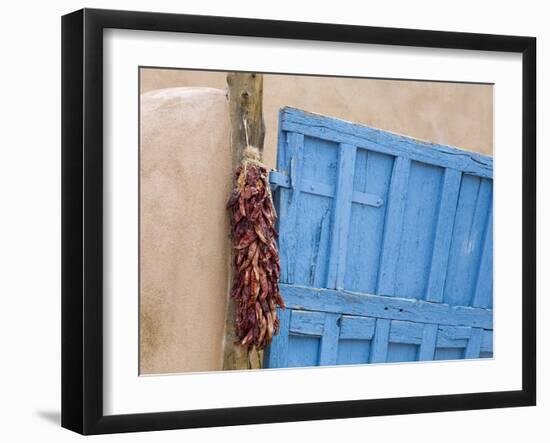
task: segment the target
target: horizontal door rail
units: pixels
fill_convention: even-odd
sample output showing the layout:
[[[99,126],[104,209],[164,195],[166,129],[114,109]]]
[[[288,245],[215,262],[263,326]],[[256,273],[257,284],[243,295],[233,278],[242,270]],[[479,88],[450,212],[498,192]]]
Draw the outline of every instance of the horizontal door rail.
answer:
[[[425,337],[426,327],[435,327],[436,339],[436,348],[466,348],[470,339],[477,334],[478,328],[459,326],[434,325],[429,323],[420,323],[398,320],[391,320],[389,340],[392,343],[404,343],[421,345]],[[319,336],[323,335],[326,316],[324,312],[292,310],[289,332],[295,335],[304,335]],[[339,339],[354,339],[369,340],[373,338],[375,330],[376,319],[372,317],[341,315],[339,323]],[[481,339],[480,348],[481,352],[493,352],[493,330],[481,330]]]
[[[491,157],[471,152],[466,152],[444,145],[430,143],[362,125],[316,114],[306,112],[292,108],[284,108],[280,117],[281,130],[288,131],[335,142],[353,144],[357,147],[439,166],[453,168],[466,173],[489,178],[493,178],[493,161]]]
[[[323,196],[333,198],[335,195],[335,186],[303,179],[300,182],[299,191],[310,194]],[[381,197],[373,194],[356,191],[352,192],[352,202],[380,208],[383,205],[384,201]],[[277,171],[270,171],[270,183],[274,191],[277,187],[287,188],[291,188],[290,178],[287,175]]]
[[[463,306],[452,306],[447,304],[427,302],[423,300],[409,299],[352,292],[343,290],[321,289],[295,285],[280,284],[280,289],[286,304],[288,308],[311,311],[317,311],[379,318],[393,320],[401,320],[452,326],[462,326],[487,329],[493,329],[493,314],[492,309],[478,308]]]

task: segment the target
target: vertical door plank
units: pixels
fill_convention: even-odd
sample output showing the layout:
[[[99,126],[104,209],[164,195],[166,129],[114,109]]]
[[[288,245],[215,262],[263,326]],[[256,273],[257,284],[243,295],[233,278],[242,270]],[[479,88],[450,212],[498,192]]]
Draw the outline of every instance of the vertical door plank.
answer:
[[[465,278],[473,256],[475,246],[470,237],[471,227],[473,226],[476,207],[479,194],[481,181],[479,177],[469,174],[463,174],[461,186],[454,223],[447,268],[448,272],[445,281],[443,298],[443,302],[452,305],[466,305],[470,299],[469,289]]]
[[[462,182],[453,231],[448,264],[448,274],[445,281],[443,302],[453,305],[471,306],[474,298],[479,268],[481,261],[484,237],[489,210],[492,205],[492,181],[464,173]]]
[[[480,184],[479,192],[472,226],[470,232],[470,241],[475,245],[470,266],[465,276],[465,281],[468,282],[469,293],[469,297],[465,302],[466,305],[472,306],[477,288],[477,283],[479,279],[479,272],[483,256],[485,235],[489,226],[487,222],[492,218],[492,199],[493,185],[492,180],[482,178]],[[483,278],[488,278],[492,281],[492,274]]]
[[[335,199],[334,197],[332,216],[332,227],[328,268],[327,287],[334,289],[343,289],[345,272],[345,265],[347,253],[347,244],[350,221],[354,178],[356,151],[356,147],[342,142],[339,147],[338,167]]]
[[[268,362],[268,368],[284,368],[288,367],[288,358],[289,336],[291,310],[287,308],[286,310],[278,309],[278,313],[280,324],[279,333],[273,339],[269,347]]]
[[[304,134],[290,133],[287,133],[287,158],[289,158],[289,170],[291,190],[285,191],[290,193],[285,210],[285,217],[281,217],[280,248],[281,270],[281,281],[290,284],[294,283],[294,262],[296,251],[297,238],[296,225],[296,221],[302,176],[301,170],[303,166],[304,144]]]
[[[385,224],[383,247],[380,265],[380,271],[378,285],[378,294],[385,295],[395,295],[395,277],[399,255],[403,222],[403,217],[406,200],[408,182],[411,164],[411,160],[407,158],[397,157],[394,164],[388,199],[388,205]]]
[[[394,293],[401,297],[421,299],[425,299],[426,295],[434,246],[434,241],[437,224],[438,212],[440,204],[440,197],[445,170],[439,167],[423,163],[416,162],[411,164],[411,168],[408,182],[406,202],[403,218],[403,222],[397,268],[395,275],[395,286]]]
[[[473,301],[473,306],[476,307],[486,308],[491,306],[493,281],[493,234],[492,223],[493,225],[492,208],[490,214],[488,217],[486,231],[483,248],[482,255]]]
[[[358,148],[355,163],[354,192],[362,192],[369,193],[379,196],[383,201],[382,207],[375,207],[353,202],[351,210],[344,283],[344,287],[349,290],[360,292],[376,293],[383,236],[384,222],[388,195],[394,161],[394,157],[376,152]]]
[[[418,361],[430,361],[434,359],[438,328],[438,324],[425,324],[424,326],[422,340],[419,351],[418,356]]]
[[[325,320],[321,344],[319,362],[319,366],[332,365],[336,365],[338,353],[338,344],[340,332],[340,326],[339,324],[340,314],[327,313],[325,316]]]
[[[472,328],[471,334],[466,348],[464,358],[467,359],[479,358],[480,354],[482,334],[483,330],[479,328]]]
[[[372,344],[371,359],[371,363],[377,363],[386,362],[388,350],[389,342],[390,329],[391,325],[391,320],[377,318],[375,333]]]
[[[448,262],[453,228],[461,182],[461,172],[453,169],[446,168],[440,198],[440,207],[438,217],[428,285],[427,289],[426,300],[439,303],[443,301],[443,293]]]

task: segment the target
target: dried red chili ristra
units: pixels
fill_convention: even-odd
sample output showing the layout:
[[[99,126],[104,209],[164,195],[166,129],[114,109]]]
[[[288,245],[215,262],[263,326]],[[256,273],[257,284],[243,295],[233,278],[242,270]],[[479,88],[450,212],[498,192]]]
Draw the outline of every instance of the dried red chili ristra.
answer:
[[[262,349],[269,344],[280,328],[276,307],[286,308],[279,290],[280,259],[276,241],[277,235],[275,225],[276,215],[269,186],[268,172],[265,166],[259,162],[259,153],[256,148],[248,147],[244,153],[244,157],[235,174],[235,185],[227,205],[231,213],[231,235],[232,239],[234,276],[231,296],[235,303],[236,315],[236,335],[242,345]]]

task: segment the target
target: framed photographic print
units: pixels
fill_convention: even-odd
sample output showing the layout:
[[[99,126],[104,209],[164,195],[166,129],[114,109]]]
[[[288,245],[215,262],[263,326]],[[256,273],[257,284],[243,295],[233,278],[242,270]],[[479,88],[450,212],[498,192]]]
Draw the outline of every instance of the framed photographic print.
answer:
[[[235,18],[84,9],[62,17],[62,199],[63,282],[62,301],[62,426],[84,434],[93,434],[535,405],[536,398],[535,275],[536,242],[535,117],[536,42],[534,38]]]

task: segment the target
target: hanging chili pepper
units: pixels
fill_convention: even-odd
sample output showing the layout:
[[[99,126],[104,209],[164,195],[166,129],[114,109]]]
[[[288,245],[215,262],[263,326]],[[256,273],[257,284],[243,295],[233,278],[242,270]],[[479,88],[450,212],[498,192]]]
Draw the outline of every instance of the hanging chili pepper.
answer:
[[[280,328],[276,307],[286,308],[279,290],[280,259],[276,241],[277,235],[275,226],[276,214],[269,185],[267,168],[259,161],[259,153],[257,149],[249,146],[245,150],[243,159],[235,174],[235,186],[227,205],[231,213],[231,234],[232,240],[234,277],[231,296],[235,303],[236,317],[236,335],[242,345],[262,349],[269,344]]]

